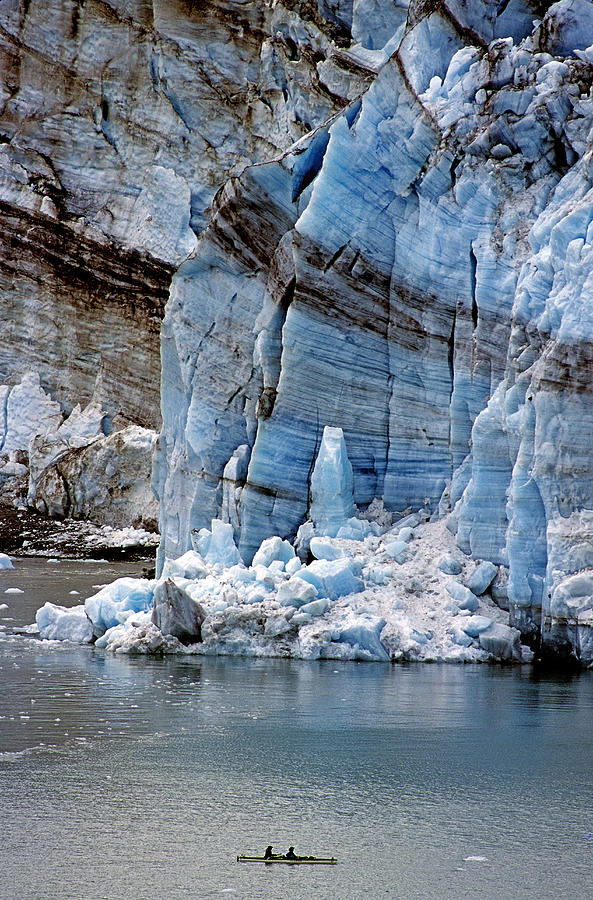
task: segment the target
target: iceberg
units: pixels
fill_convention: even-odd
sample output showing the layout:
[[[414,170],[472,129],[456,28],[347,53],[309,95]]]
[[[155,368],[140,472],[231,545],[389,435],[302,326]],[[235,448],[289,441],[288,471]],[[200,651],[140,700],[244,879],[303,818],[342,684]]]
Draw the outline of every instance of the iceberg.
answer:
[[[9,556],[4,553],[0,553],[0,570],[6,570],[14,568],[14,566]]]
[[[68,641],[81,644],[90,643],[94,640],[95,634],[93,624],[87,615],[84,606],[77,606],[68,608],[47,602],[37,611],[35,619],[42,639],[49,640]]]

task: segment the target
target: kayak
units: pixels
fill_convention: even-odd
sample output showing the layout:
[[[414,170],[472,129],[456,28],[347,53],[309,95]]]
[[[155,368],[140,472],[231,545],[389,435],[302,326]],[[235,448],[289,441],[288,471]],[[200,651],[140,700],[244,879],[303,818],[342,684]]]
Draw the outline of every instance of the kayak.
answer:
[[[282,856],[272,857],[238,855],[236,858],[238,862],[262,862],[266,864],[274,864],[278,863],[292,865],[304,864],[309,865],[319,864],[324,865],[333,865],[337,864],[337,859],[333,857],[329,858],[303,857],[298,857],[295,859],[287,858]]]

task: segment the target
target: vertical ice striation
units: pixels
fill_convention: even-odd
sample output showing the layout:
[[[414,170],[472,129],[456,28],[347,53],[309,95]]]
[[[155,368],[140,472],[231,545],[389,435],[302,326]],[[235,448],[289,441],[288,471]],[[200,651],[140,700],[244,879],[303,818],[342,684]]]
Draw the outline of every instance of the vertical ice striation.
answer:
[[[342,429],[352,470],[353,502],[362,509],[378,496],[391,511],[422,507],[447,513],[461,550],[507,568],[510,614],[523,632],[593,662],[589,631],[593,608],[585,589],[593,561],[593,492],[591,376],[593,372],[593,182],[590,143],[593,126],[593,23],[589,4],[560,2],[546,10],[529,1],[410,3],[404,25],[403,4],[390,4],[388,14],[373,0],[356,0],[351,4],[325,4],[338,57],[358,73],[358,93],[350,92],[348,107],[271,163],[247,168],[218,194],[210,225],[174,279],[163,330],[163,428],[155,474],[161,500],[162,556],[176,557],[189,548],[189,533],[222,513],[233,525],[243,560],[249,561],[263,539],[275,534],[291,538],[315,505],[316,459],[327,435]],[[238,447],[249,461],[246,474],[229,477]],[[317,69],[329,82],[333,77],[325,60]]]

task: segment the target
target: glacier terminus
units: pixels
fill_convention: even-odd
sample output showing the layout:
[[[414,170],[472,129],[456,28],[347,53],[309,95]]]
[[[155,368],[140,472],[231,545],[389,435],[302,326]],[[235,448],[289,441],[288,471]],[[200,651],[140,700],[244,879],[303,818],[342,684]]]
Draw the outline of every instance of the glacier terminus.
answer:
[[[40,354],[13,350],[16,367],[1,358],[0,477],[27,479],[27,503],[45,512],[113,521],[143,526],[158,519],[160,538],[155,578],[114,583],[74,610],[47,605],[36,616],[40,634],[128,652],[186,652],[366,659],[530,662],[536,656],[593,665],[593,5],[587,0],[435,0],[270,2],[213,3],[208,14],[155,3],[150,23],[143,4],[130,2],[126,27],[136,31],[138,86],[129,116],[115,101],[124,73],[110,62],[92,123],[76,112],[76,153],[96,142],[111,214],[101,204],[99,175],[85,207],[79,178],[56,148],[54,166],[70,175],[68,197],[41,204],[30,172],[53,153],[50,126],[33,138],[17,128],[0,153],[2,209],[21,204],[40,227],[67,228],[72,246],[96,247],[110,292],[138,298],[119,326],[105,315],[116,345],[131,347],[141,318],[141,258],[150,261],[151,339],[125,359],[101,333],[103,364],[91,364],[87,307],[83,352],[71,336],[65,369],[46,347]],[[33,317],[45,288],[38,285],[13,300],[9,338],[20,347],[19,311]],[[104,458],[112,462],[109,503],[95,500]],[[126,272],[113,279],[112,247],[126,244]],[[155,150],[154,134],[165,122],[178,135]],[[85,52],[101,53],[89,11]],[[110,40],[124,28],[116,3]],[[19,39],[36,44],[33,21]],[[115,485],[120,458],[127,489]],[[160,415],[155,400],[154,376],[160,377]]]

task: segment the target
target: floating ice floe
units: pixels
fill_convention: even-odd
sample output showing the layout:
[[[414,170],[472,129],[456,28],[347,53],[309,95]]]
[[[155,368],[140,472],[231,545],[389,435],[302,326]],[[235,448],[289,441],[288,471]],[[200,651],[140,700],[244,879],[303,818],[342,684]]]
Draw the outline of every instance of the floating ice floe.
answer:
[[[277,536],[264,539],[248,567],[241,561],[230,524],[214,519],[210,528],[194,534],[194,547],[175,560],[166,559],[158,580],[119,578],[70,611],[47,604],[36,615],[41,637],[95,643],[96,648],[129,653],[182,653],[374,660],[486,661],[490,659],[528,661],[532,653],[520,644],[519,632],[508,625],[508,614],[496,605],[483,582],[492,580],[492,570],[459,563],[459,576],[483,592],[478,596],[443,569],[458,568],[442,562],[458,559],[453,537],[444,521],[428,522],[423,511],[409,515],[390,526],[352,516],[347,457],[340,429],[333,429],[322,445],[322,466],[317,468],[314,517],[300,533],[300,559],[291,543]],[[393,543],[405,551],[400,562],[392,556]],[[304,533],[308,547],[303,553]]]

